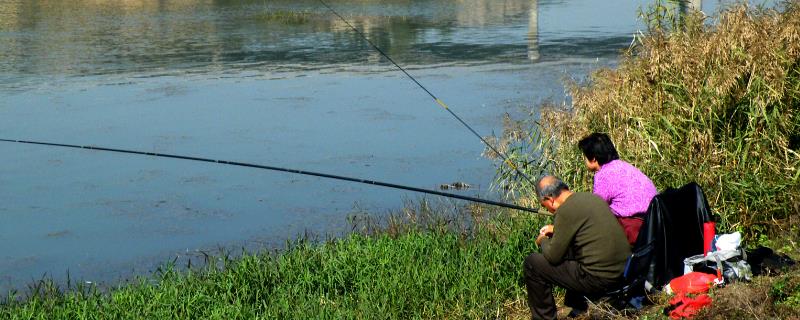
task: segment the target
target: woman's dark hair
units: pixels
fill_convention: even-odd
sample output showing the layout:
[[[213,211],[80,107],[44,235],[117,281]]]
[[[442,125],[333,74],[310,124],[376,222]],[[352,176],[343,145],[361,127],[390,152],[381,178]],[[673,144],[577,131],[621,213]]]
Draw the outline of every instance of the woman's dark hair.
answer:
[[[578,145],[585,157],[589,160],[596,160],[598,164],[603,165],[614,160],[619,159],[619,156],[609,136],[604,133],[594,133],[578,141]]]

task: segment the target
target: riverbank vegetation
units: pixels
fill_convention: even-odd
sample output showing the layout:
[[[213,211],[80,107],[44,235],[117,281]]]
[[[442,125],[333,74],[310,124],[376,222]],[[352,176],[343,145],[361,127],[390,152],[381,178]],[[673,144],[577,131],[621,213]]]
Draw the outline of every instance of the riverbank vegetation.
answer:
[[[591,181],[576,145],[578,138],[596,130],[610,133],[623,157],[644,170],[662,190],[695,180],[703,186],[724,230],[744,231],[747,241],[756,240],[798,258],[800,205],[800,8],[790,3],[780,12],[741,6],[732,7],[713,22],[697,13],[679,17],[657,8],[647,15],[649,28],[624,55],[616,69],[597,70],[587,82],[570,84],[572,104],[543,109],[534,123],[515,123],[505,138],[510,156],[533,176],[546,171],[561,176],[577,190],[591,190]],[[203,268],[165,267],[154,275],[102,291],[92,285],[63,288],[47,280],[32,286],[31,292],[9,296],[0,306],[0,319],[127,319],[131,318],[298,319],[378,318],[383,319],[433,318],[474,319],[499,318],[525,319],[529,317],[521,275],[521,263],[526,255],[536,250],[532,240],[544,220],[529,214],[474,207],[449,213],[443,208],[432,209],[424,201],[378,224],[372,219],[354,219],[355,232],[341,238],[324,241],[297,240],[281,251],[211,258]],[[752,284],[737,284],[714,292],[715,304],[705,318],[783,318],[800,316],[800,276],[797,270],[775,278],[756,278]],[[504,167],[500,170],[498,184],[521,202],[533,198],[531,189]],[[650,319],[663,318],[659,304],[633,316]],[[622,314],[597,308],[590,313],[600,318],[622,318]]]
[[[648,30],[637,37],[616,68],[597,70],[586,81],[573,81],[568,86],[571,104],[551,105],[531,113],[531,120],[507,121],[507,131],[500,140],[513,160],[532,176],[550,173],[561,177],[576,190],[591,191],[592,176],[585,169],[577,141],[593,132],[606,132],[612,137],[623,159],[633,163],[651,177],[660,190],[695,181],[703,187],[718,222],[718,229],[724,232],[740,231],[745,233],[745,244],[770,246],[797,258],[800,252],[800,79],[800,3],[786,1],[778,11],[743,5],[731,6],[713,19],[697,12],[679,15],[660,4],[643,16],[648,23]],[[796,318],[800,316],[800,277],[795,270],[778,277],[758,277],[751,283],[736,284],[713,292],[714,304],[699,318],[720,319]],[[499,169],[498,186],[512,197],[530,204],[536,203],[532,188],[508,167]],[[661,311],[666,301],[633,316],[646,319],[663,318]],[[601,307],[592,309],[591,318],[628,318]]]
[[[577,190],[591,190],[591,176],[584,167],[582,155],[577,147],[578,140],[592,132],[605,132],[610,135],[623,159],[634,164],[649,176],[660,190],[694,181],[702,186],[723,230],[743,231],[749,239],[768,239],[788,231],[796,232],[800,214],[800,13],[798,2],[785,2],[779,12],[740,4],[729,8],[713,19],[696,12],[679,16],[661,5],[642,17],[649,23],[646,32],[637,36],[630,49],[625,52],[616,68],[596,70],[585,82],[574,82],[569,85],[571,104],[550,106],[533,115],[535,122],[516,124],[518,129],[505,136],[512,158],[521,163],[532,177],[547,172],[560,176]],[[517,179],[510,168],[504,167],[500,173],[499,184],[515,196],[531,197],[532,191],[525,181]]]
[[[294,242],[281,252],[246,254],[235,259],[222,257],[213,259],[206,268],[179,271],[167,266],[151,279],[140,279],[102,293],[94,287],[81,287],[63,290],[49,282],[40,283],[26,299],[8,298],[0,308],[0,318],[9,319],[163,319],[170,318],[193,319],[330,319],[353,318],[405,319],[414,318],[488,318],[507,313],[507,302],[523,300],[525,292],[519,282],[521,256],[535,249],[532,240],[541,222],[529,214],[512,215],[475,208],[460,213],[442,214],[446,209],[433,210],[424,203],[380,223],[370,218],[354,220],[357,231],[348,236],[319,243],[307,240]]]

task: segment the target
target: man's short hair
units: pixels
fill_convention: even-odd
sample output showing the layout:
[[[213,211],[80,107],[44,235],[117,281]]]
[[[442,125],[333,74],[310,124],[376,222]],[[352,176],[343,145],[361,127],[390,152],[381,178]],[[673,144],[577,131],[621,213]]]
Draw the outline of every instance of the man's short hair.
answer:
[[[537,181],[535,186],[537,194],[540,201],[545,197],[557,198],[562,192],[569,189],[568,185],[561,180],[553,176],[544,176]]]
[[[604,133],[594,133],[586,137],[585,137],[578,142],[578,145],[585,157],[589,160],[596,160],[598,164],[603,165],[614,160],[619,159],[619,156],[617,151],[609,136]]]

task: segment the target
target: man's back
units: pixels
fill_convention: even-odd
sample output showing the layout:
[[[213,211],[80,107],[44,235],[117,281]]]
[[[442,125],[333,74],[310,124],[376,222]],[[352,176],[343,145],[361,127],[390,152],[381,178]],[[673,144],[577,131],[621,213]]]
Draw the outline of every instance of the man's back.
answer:
[[[626,261],[630,253],[630,248],[625,235],[616,219],[605,202],[594,194],[579,192],[572,195],[559,207],[555,213],[553,238],[541,242],[542,253],[551,264],[557,264],[564,260],[567,252],[571,251],[572,255],[570,259],[575,260],[581,264],[586,272],[595,276],[611,279],[621,276],[624,270]]]

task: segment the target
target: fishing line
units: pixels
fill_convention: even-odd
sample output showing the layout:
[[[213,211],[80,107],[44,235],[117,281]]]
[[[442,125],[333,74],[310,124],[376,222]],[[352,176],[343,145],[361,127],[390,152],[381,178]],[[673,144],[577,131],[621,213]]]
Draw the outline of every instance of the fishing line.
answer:
[[[423,90],[439,105],[446,110],[457,120],[478,138],[497,155],[519,175],[526,179],[531,185],[536,185],[529,176],[524,173],[503,153],[498,150],[486,140],[464,121],[441,100],[437,97],[402,67],[380,48],[375,44],[361,31],[355,27],[335,10],[323,0],[319,0],[323,5],[354,31],[373,48],[400,70],[418,86]]]
[[[434,195],[463,200],[546,215],[551,214],[539,210],[512,204],[426,189],[419,188],[384,182],[309,171],[240,162],[170,154],[84,145],[80,145],[35,141],[7,139],[0,139],[0,142],[17,143],[91,150],[120,153],[186,160],[252,168],[277,171],[361,183]],[[373,48],[400,70],[418,86],[428,94],[431,98],[464,126],[484,144],[496,154],[519,175],[533,185],[535,184],[528,175],[524,173],[504,154],[487,141],[445,104],[442,100],[437,97],[380,48],[371,41],[365,34],[355,27],[323,0],[319,0],[323,5],[354,31]]]
[[[25,144],[82,149],[149,156],[220,164],[284,172],[340,180],[380,186],[417,192],[464,200],[479,203],[536,213],[541,214],[548,214],[535,209],[507,203],[443,192],[384,182],[355,178],[323,173],[248,163],[189,156],[131,150],[96,146],[67,144],[48,142],[22,140],[4,139],[0,139],[0,142],[18,143]]]

